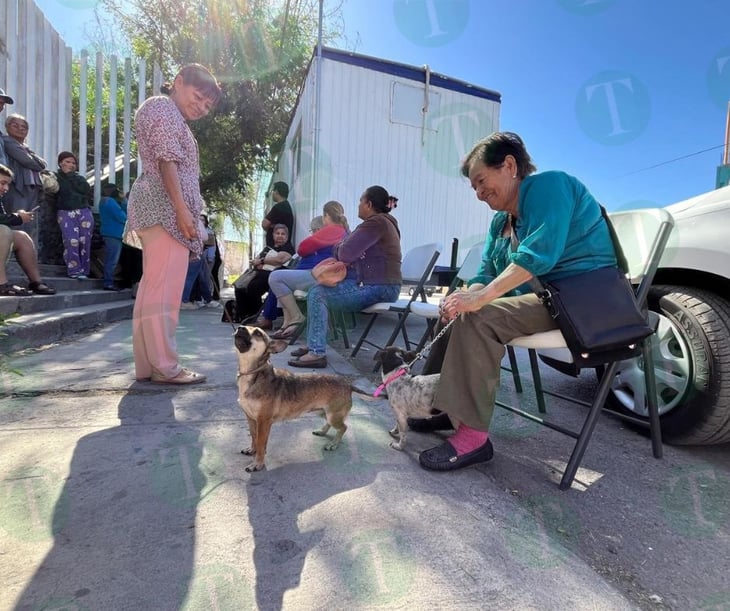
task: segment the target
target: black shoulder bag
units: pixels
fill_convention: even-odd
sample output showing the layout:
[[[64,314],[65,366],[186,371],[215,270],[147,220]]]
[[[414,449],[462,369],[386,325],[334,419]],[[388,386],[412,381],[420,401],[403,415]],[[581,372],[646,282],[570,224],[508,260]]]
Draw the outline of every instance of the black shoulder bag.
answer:
[[[646,316],[638,306],[633,289],[627,277],[628,265],[617,236],[605,210],[601,205],[601,211],[610,233],[619,267],[606,267],[543,283],[535,277],[529,284],[556,321],[576,364],[580,367],[591,367],[613,361],[635,357],[640,351],[640,342],[653,333]],[[514,251],[519,243],[512,228],[512,247]]]

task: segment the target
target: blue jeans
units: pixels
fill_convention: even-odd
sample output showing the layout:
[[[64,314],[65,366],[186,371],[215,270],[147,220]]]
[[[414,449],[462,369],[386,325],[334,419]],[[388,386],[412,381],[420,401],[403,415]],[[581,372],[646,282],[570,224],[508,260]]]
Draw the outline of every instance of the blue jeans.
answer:
[[[296,290],[308,291],[316,282],[312,274],[310,269],[302,270],[297,269],[295,270],[274,270],[269,277],[269,286],[271,290],[278,298],[292,293]]]
[[[122,240],[119,238],[104,236],[104,250],[105,250],[103,286],[106,287],[112,287],[115,285],[114,278],[114,272],[120,257],[122,249]]]
[[[200,280],[200,293],[206,303],[212,302],[212,296],[210,282],[210,274],[208,266],[204,259],[200,258],[195,260],[189,260],[182,297],[182,302],[185,303],[189,301],[192,290],[196,280]]]
[[[400,285],[360,285],[353,279],[347,278],[334,287],[327,287],[317,284],[310,289],[307,300],[307,346],[313,355],[324,355],[326,350],[328,323],[328,307],[343,312],[357,312],[369,306],[379,302],[388,302],[397,300],[400,292]]]

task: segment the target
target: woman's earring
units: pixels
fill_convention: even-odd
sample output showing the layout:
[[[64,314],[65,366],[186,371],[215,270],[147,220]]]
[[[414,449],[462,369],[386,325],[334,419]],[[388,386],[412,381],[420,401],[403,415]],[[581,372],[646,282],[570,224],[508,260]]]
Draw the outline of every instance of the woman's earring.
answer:
[[[514,179],[518,178],[517,177],[515,173],[512,177]]]

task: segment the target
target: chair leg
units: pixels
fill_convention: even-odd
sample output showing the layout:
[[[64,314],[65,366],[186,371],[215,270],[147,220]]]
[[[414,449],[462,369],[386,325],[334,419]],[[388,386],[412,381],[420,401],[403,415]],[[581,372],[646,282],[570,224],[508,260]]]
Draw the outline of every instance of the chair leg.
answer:
[[[536,350],[530,348],[528,352],[536,399],[539,413],[546,413],[546,409],[543,389],[542,384],[538,358]]]
[[[347,327],[345,319],[345,312],[339,311],[336,315],[335,322],[336,326],[338,323],[340,326],[340,331],[342,335],[345,350],[350,348],[350,344],[347,332]]]
[[[658,410],[656,380],[653,359],[651,351],[651,336],[644,341],[642,348],[644,364],[644,370],[646,393],[649,416],[650,432],[653,456],[658,459],[663,457],[662,437],[660,419]]]
[[[351,357],[356,356],[366,338],[376,319],[378,315],[376,314],[372,314],[368,323],[355,346],[352,353],[351,352]]]
[[[600,382],[592,403],[567,465],[559,486],[562,491],[570,488],[574,479],[600,414],[607,398],[611,382],[618,366],[618,362],[613,362],[608,365]]]
[[[507,345],[507,352],[508,358],[510,365],[510,370],[512,374],[515,389],[517,393],[522,393],[523,389],[520,376],[515,353],[513,346]]]

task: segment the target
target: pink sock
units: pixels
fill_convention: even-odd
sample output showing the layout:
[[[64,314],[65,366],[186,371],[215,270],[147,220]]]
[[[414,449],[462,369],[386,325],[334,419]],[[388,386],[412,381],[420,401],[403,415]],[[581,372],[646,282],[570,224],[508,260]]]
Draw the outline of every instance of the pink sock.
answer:
[[[487,431],[480,431],[469,427],[463,423],[459,425],[457,432],[447,440],[455,449],[459,457],[474,450],[486,443],[489,435]]]

